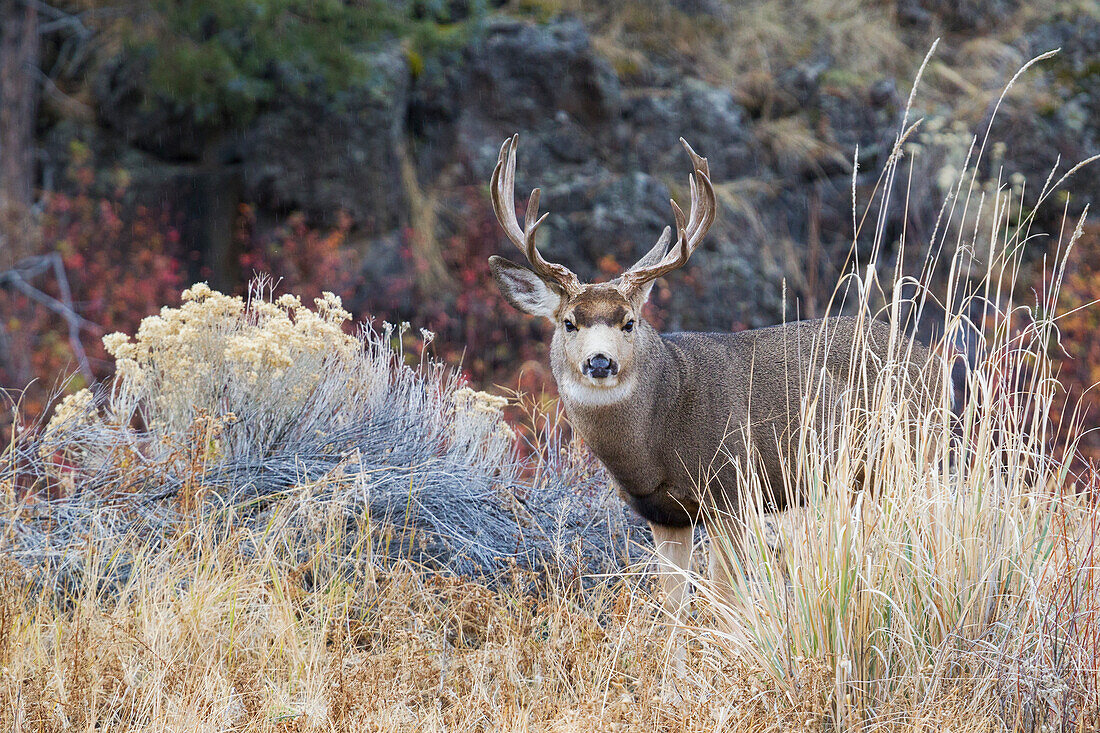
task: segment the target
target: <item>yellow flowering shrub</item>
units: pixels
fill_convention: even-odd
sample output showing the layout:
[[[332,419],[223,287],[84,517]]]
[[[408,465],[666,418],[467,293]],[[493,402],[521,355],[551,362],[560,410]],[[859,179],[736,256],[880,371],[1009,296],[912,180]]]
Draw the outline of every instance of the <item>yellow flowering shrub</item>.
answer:
[[[110,479],[112,490],[135,491],[167,481],[183,507],[196,508],[210,490],[269,490],[368,462],[405,467],[441,460],[453,471],[485,471],[494,478],[515,467],[515,434],[503,417],[507,399],[461,387],[453,371],[428,359],[409,367],[400,343],[408,324],[347,332],[351,317],[337,296],[327,292],[307,307],[296,295],[271,296],[267,282],[260,281],[247,298],[225,295],[199,283],[183,292],[181,305],[143,319],[133,336],[113,332],[102,341],[116,361],[116,374],[108,391],[95,396],[86,389],[60,402],[37,450],[49,472]],[[374,492],[381,491],[375,477],[362,479]]]
[[[79,458],[87,450],[86,442],[72,438],[80,434],[80,429],[95,422],[99,418],[94,409],[94,397],[90,389],[84,388],[63,398],[55,407],[50,420],[47,424],[38,451],[41,458],[47,458],[61,447],[67,458]]]
[[[493,462],[502,460],[510,454],[517,435],[504,419],[503,409],[508,403],[507,398],[493,395],[462,386],[451,394],[452,412],[449,428],[452,445],[457,449],[471,455],[479,455]]]
[[[184,291],[180,308],[163,308],[159,315],[144,318],[134,337],[114,332],[103,339],[106,350],[116,359],[116,375],[110,402],[111,412],[121,424],[137,413],[153,435],[184,435],[198,415],[217,417],[229,414],[255,416],[263,434],[251,436],[261,448],[266,439],[283,434],[307,403],[319,398],[333,402],[341,399],[340,386],[349,392],[362,390],[365,381],[351,378],[362,354],[363,342],[343,329],[351,317],[338,296],[327,292],[309,308],[296,296],[286,294],[273,301],[262,297],[228,296],[199,283]],[[333,385],[332,380],[344,376],[344,383]],[[317,392],[323,383],[327,388],[323,396]]]
[[[93,419],[91,411],[94,400],[90,389],[85,388],[65,397],[55,408],[52,416],[46,428],[47,433],[65,430]]]

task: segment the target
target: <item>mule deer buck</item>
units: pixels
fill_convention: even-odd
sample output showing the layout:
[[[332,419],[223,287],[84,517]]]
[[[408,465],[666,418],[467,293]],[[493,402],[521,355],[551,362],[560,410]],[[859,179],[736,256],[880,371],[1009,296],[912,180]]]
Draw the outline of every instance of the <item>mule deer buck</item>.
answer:
[[[521,311],[550,319],[555,326],[550,349],[551,367],[572,424],[612,475],[623,498],[650,523],[661,566],[667,611],[678,617],[684,609],[694,522],[703,521],[710,536],[723,535],[725,542],[712,542],[709,565],[712,579],[721,582],[740,548],[738,522],[747,498],[739,495],[738,468],[733,460],[715,460],[718,456],[744,457],[762,476],[769,508],[784,510],[792,494],[783,474],[800,431],[806,385],[815,382],[821,386],[813,419],[821,428],[827,409],[843,401],[853,370],[877,369],[876,365],[853,364],[853,344],[863,338],[878,360],[886,356],[891,331],[886,323],[845,317],[804,321],[736,333],[657,333],[641,314],[655,280],[683,266],[700,244],[716,216],[717,203],[706,160],[681,139],[692,163],[689,215],[672,200],[677,235],[667,226],[654,246],[631,268],[610,283],[584,284],[566,267],[545,260],[535,246],[535,235],[546,216],[538,217],[539,189],[532,190],[522,228],[516,218],[514,183],[518,135],[503,143],[490,185],[495,215],[509,238],[526,256],[531,269],[494,255],[488,262],[503,297]],[[893,344],[909,363],[905,367],[918,383],[929,358],[927,350],[899,335]]]

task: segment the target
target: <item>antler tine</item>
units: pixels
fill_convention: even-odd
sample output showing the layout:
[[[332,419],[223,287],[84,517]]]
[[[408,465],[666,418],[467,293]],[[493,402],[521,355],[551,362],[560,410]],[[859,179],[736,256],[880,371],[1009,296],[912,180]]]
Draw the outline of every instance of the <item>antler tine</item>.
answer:
[[[700,171],[709,178],[710,175],[708,162],[706,158],[697,154],[682,136],[679,140],[692,160],[694,170]]]
[[[543,279],[555,282],[569,293],[579,292],[581,286],[575,274],[564,266],[545,260],[538,251],[535,242],[535,234],[548,215],[548,211],[539,218],[538,209],[541,193],[539,188],[532,189],[525,214],[525,227],[521,229],[517,218],[514,199],[516,156],[518,145],[518,133],[503,142],[490,182],[491,199],[496,217],[509,238],[526,257],[534,270]]]
[[[707,185],[710,189],[710,177],[709,164],[706,158],[697,154],[682,136],[680,141],[692,161],[693,171],[697,174],[701,174]],[[692,191],[692,206],[689,220],[696,221],[697,188],[696,175],[692,175],[689,181]],[[709,214],[709,220],[698,222],[703,232],[712,224],[717,208],[713,190],[709,190],[709,198],[715,204]]]
[[[694,172],[693,174],[689,175],[689,182],[690,198],[689,221],[693,223],[697,221],[698,209],[698,187],[696,184]]]
[[[674,200],[670,201],[677,227],[677,241],[661,261],[651,266],[630,270],[622,276],[623,286],[628,289],[636,289],[684,265],[701,242],[716,217],[717,205],[716,198],[709,175],[709,166],[706,158],[698,155],[684,139],[679,138],[692,160],[693,172],[689,177],[690,199],[689,214],[687,218]]]

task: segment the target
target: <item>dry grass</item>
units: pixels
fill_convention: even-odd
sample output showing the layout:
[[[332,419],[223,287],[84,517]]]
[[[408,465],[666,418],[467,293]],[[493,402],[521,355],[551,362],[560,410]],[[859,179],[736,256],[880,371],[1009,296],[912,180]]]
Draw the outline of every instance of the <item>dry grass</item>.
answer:
[[[6,566],[0,608],[0,723],[10,730],[461,730],[673,730],[680,731],[821,729],[828,717],[820,702],[830,685],[825,666],[811,659],[801,664],[793,680],[801,694],[792,698],[758,669],[725,653],[720,645],[699,646],[689,668],[691,695],[682,703],[661,701],[667,629],[656,623],[649,593],[629,574],[585,591],[575,579],[562,577],[537,582],[520,572],[496,589],[401,564],[380,569],[371,564],[367,550],[337,567],[289,562],[272,546],[254,557],[243,551],[257,540],[237,533],[215,538],[198,526],[178,539],[170,549],[139,553],[134,573],[117,593],[96,595],[94,578],[61,607],[31,593],[21,568]],[[924,716],[927,731],[956,716],[963,707],[955,692]]]
[[[750,74],[764,74],[770,78],[813,56],[829,56],[836,69],[857,78],[876,78],[888,71],[906,71],[915,61],[905,47],[891,12],[883,6],[858,0],[815,0],[806,3],[793,0],[751,0],[747,2],[716,2],[709,5],[715,12],[690,12],[690,4],[664,0],[653,2],[618,0],[597,4],[574,0],[520,0],[512,4],[514,10],[548,18],[564,12],[582,15],[595,30],[596,44],[626,76],[643,70],[649,53],[683,62],[698,76],[741,83]],[[860,48],[860,54],[850,53],[853,48]]]
[[[1015,282],[1033,211],[1057,186],[1052,184],[1023,208],[1008,185],[985,194],[975,174],[987,142],[978,138],[960,173],[932,243],[897,243],[929,251],[922,282],[938,267],[949,273],[942,327],[949,342],[977,338],[967,381],[970,396],[955,420],[944,389],[931,413],[910,403],[899,353],[870,381],[853,370],[851,388],[867,391],[866,411],[838,411],[823,434],[802,433],[790,485],[809,486],[806,506],[778,524],[778,551],[758,509],[744,518],[751,537],[728,599],[701,578],[692,620],[680,631],[688,646],[686,671],[675,678],[668,660],[670,632],[642,563],[593,574],[587,556],[600,532],[615,536],[603,547],[622,547],[626,530],[605,517],[598,526],[561,523],[551,552],[524,566],[522,552],[504,570],[465,576],[412,563],[416,535],[403,532],[412,516],[399,493],[384,494],[394,513],[379,512],[362,494],[394,466],[354,470],[313,434],[385,411],[399,428],[350,432],[360,453],[406,459],[407,501],[437,514],[429,526],[439,535],[455,529],[511,539],[504,526],[534,528],[531,512],[505,516],[493,496],[531,505],[561,482],[598,482],[575,446],[550,442],[533,468],[501,450],[499,404],[461,393],[434,372],[405,368],[374,335],[353,344],[326,326],[321,337],[347,346],[333,362],[322,349],[302,348],[280,376],[312,385],[304,393],[251,378],[256,359],[281,359],[294,343],[270,339],[265,323],[294,331],[298,303],[267,307],[228,302],[225,322],[192,308],[232,349],[219,347],[222,391],[184,370],[177,381],[152,390],[134,375],[155,367],[157,351],[114,338],[120,357],[136,359],[107,398],[72,400],[41,442],[11,446],[0,467],[3,568],[0,574],[0,726],[12,730],[425,730],[908,731],[1095,730],[1100,723],[1100,590],[1096,551],[1100,523],[1087,493],[1074,493],[1063,455],[1051,453],[1051,410],[1059,389],[1046,352],[1057,335],[1057,283],[1028,304],[1015,302]],[[860,268],[850,268],[836,296],[864,313],[890,312],[896,325],[929,304],[929,291],[877,280],[885,214],[910,172],[903,131],[872,202],[855,202]],[[277,491],[257,493],[265,463],[297,457],[300,470]],[[460,523],[413,486],[462,497]],[[247,436],[264,440],[264,460],[226,469],[233,457],[256,456]],[[59,472],[77,498],[46,500]],[[88,425],[111,437],[110,451],[89,443]],[[350,406],[334,398],[361,371]],[[454,395],[474,415],[455,421]],[[1059,273],[1071,237],[1049,263]],[[860,466],[870,464],[870,481],[856,485]]]

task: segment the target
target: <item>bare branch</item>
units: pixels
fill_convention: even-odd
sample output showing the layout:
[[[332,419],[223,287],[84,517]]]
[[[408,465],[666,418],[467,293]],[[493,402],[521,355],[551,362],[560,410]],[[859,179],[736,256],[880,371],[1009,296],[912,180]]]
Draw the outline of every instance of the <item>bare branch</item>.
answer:
[[[82,372],[89,384],[96,380],[90,366],[80,338],[80,323],[76,320],[85,321],[76,314],[72,300],[71,291],[61,256],[56,252],[52,254],[54,275],[57,282],[61,300],[66,309],[65,319],[68,325],[69,340]]]
[[[96,324],[81,317],[76,311],[72,302],[71,291],[62,259],[58,253],[28,258],[13,269],[0,273],[0,287],[10,287],[62,317],[67,323],[69,340],[82,374],[90,383],[96,381],[79,335],[82,329],[98,333],[102,329]],[[27,278],[41,274],[51,269],[56,280],[61,300],[55,298],[31,285]]]

